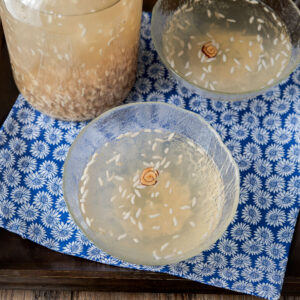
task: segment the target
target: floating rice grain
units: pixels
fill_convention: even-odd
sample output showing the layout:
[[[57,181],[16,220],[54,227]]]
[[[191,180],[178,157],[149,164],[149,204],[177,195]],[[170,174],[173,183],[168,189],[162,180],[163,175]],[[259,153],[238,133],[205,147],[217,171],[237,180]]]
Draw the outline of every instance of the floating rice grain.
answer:
[[[152,151],[155,151],[157,146],[157,145],[156,141],[155,143],[153,143],[152,147]]]
[[[140,231],[143,231],[143,226],[141,222],[138,222],[138,227]]]
[[[203,71],[207,73],[209,73],[208,69],[204,67],[202,67]]]
[[[119,241],[127,237],[127,234],[125,233],[121,235],[116,239]]]
[[[85,206],[82,202],[81,206],[81,210],[85,215],[86,213]]]
[[[116,198],[118,196],[114,196],[110,198],[110,202],[113,202]]]
[[[201,82],[202,81],[205,79],[206,74],[204,73],[203,72],[200,78]]]
[[[257,42],[260,42],[262,38],[259,34],[256,36]]]
[[[165,250],[163,249],[166,249],[169,245],[168,241],[167,243],[163,244],[160,248],[160,250],[161,252]]]
[[[128,219],[131,213],[129,210],[128,212],[124,212],[124,214],[123,219],[126,220]]]
[[[152,229],[155,230],[160,230],[160,226],[152,226]]]
[[[156,252],[156,250],[153,250],[152,254],[155,259],[155,260],[159,260],[162,258],[158,256]]]
[[[266,63],[264,59],[263,58],[262,63],[263,66],[266,70],[268,68]]]
[[[166,161],[166,157],[165,156],[161,162],[161,165],[164,165]]]
[[[207,10],[207,14],[208,18],[211,18],[212,15],[210,10],[208,8]]]
[[[87,217],[85,221],[86,221],[87,224],[90,228],[91,224],[91,220]]]
[[[272,16],[275,21],[277,21],[277,17],[275,13],[273,12],[272,11]]]
[[[217,12],[215,12],[215,13],[216,18],[220,19],[218,18],[224,19],[225,17],[226,16],[221,13]]]
[[[177,56],[180,57],[184,54],[184,51],[183,50],[179,52]]]
[[[245,69],[250,72],[252,72],[252,70],[251,70],[250,66],[246,65],[245,64]]]
[[[190,206],[186,205],[185,206],[181,206],[180,209],[183,210],[187,210],[191,208]]]
[[[155,214],[149,215],[149,219],[150,217],[151,219],[156,218],[160,216],[160,213]]]
[[[196,224],[192,221],[189,222],[189,223],[191,227],[195,228]]]
[[[119,181],[124,181],[124,178],[116,175],[117,176],[114,176],[115,179]]]
[[[259,64],[258,68],[258,72],[260,72],[262,69],[262,64]]]
[[[137,137],[140,133],[138,132],[134,132],[136,133],[132,133],[131,136],[133,138]]]
[[[131,216],[130,215],[130,220],[133,225],[136,225],[136,223],[135,219]]]
[[[127,190],[128,189],[124,189],[122,194],[121,197],[124,198],[126,196]]]
[[[168,141],[171,141],[175,135],[175,133],[171,133],[168,137]]]
[[[136,195],[140,198],[141,197],[141,193],[136,189],[134,191]]]
[[[177,23],[177,27],[182,30],[186,30],[184,29],[186,28],[179,23]]]
[[[168,168],[170,166],[171,162],[172,161],[168,161],[164,166],[164,169]]]
[[[192,207],[195,207],[197,203],[197,198],[195,197],[193,197],[192,202]]]
[[[136,213],[135,217],[138,219],[140,215],[142,210],[140,209],[142,208],[138,208],[137,212]]]
[[[238,59],[235,58],[233,59],[236,64],[240,66],[241,65]]]
[[[173,221],[173,225],[176,227],[178,224],[176,217],[174,216],[172,220]]]
[[[103,185],[103,181],[101,177],[98,177],[98,182],[102,188]]]

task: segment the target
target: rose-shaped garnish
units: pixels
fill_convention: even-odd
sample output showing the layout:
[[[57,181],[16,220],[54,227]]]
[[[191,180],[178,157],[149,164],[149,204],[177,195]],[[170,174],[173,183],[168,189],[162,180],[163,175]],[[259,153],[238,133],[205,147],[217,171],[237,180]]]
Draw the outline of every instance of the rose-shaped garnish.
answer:
[[[154,170],[154,168],[150,167],[145,169],[144,170],[141,175],[140,180],[141,184],[145,186],[151,186],[156,184],[157,182],[157,178],[159,175],[159,174],[158,170]]]
[[[217,52],[217,48],[213,45],[211,41],[206,43],[205,43],[202,48],[202,52],[209,58],[212,58],[216,56],[218,51]]]

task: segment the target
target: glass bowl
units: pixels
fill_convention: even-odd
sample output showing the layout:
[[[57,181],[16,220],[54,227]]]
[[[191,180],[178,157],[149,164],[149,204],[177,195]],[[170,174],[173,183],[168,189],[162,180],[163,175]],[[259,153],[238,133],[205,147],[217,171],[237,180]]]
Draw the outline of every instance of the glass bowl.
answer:
[[[203,97],[212,99],[213,100],[236,101],[253,98],[265,92],[288,77],[293,72],[300,62],[300,13],[299,9],[293,1],[289,0],[248,0],[254,2],[261,2],[271,7],[285,25],[291,41],[291,57],[285,68],[273,79],[274,81],[269,84],[263,85],[259,88],[236,92],[234,91],[234,87],[228,91],[223,92],[217,89],[213,90],[208,87],[206,88],[195,83],[195,81],[185,76],[186,74],[181,70],[177,70],[172,63],[169,63],[163,48],[164,30],[171,18],[179,7],[187,4],[192,6],[195,3],[200,1],[180,0],[158,0],[153,10],[151,29],[153,42],[156,49],[161,60],[168,69],[179,82],[187,88]],[[206,10],[205,3],[202,8]],[[228,2],[236,2],[232,0],[228,0]],[[234,30],[240,30],[236,26]],[[184,52],[188,51],[184,47]],[[173,27],[181,25],[176,23],[177,24]],[[213,14],[213,12],[207,12]],[[225,7],[220,7],[221,9]]]
[[[87,237],[100,249],[117,258],[134,264],[151,265],[163,265],[173,263],[190,258],[209,248],[224,232],[235,215],[239,198],[239,170],[230,152],[222,142],[216,131],[197,114],[184,110],[168,104],[150,102],[124,105],[106,112],[97,118],[84,128],[78,136],[70,149],[64,166],[63,183],[64,197],[73,220]],[[81,179],[90,160],[100,148],[107,147],[107,143],[117,141],[122,134],[145,131],[145,129],[157,132],[165,131],[175,133],[191,141],[200,147],[213,163],[218,171],[218,175],[222,183],[222,204],[218,213],[219,217],[210,234],[206,235],[202,242],[186,253],[163,259],[158,259],[152,255],[148,255],[141,247],[146,246],[142,243],[152,243],[150,238],[145,241],[140,239],[140,244],[130,243],[126,246],[122,245],[123,239],[115,237],[111,243],[107,242],[103,236],[96,230],[91,228],[83,214],[80,206],[82,201],[80,187]],[[117,215],[110,207],[110,199],[106,193],[106,186],[110,183],[105,183],[95,195],[109,204],[100,206],[97,212],[97,218],[107,220],[102,227],[106,230],[116,221]],[[186,243],[195,238],[194,234],[183,242]],[[208,179],[204,176],[201,182],[205,185]],[[195,182],[198,190],[199,176]],[[212,188],[208,188],[207,193],[213,193]],[[137,201],[149,201],[140,197]],[[104,156],[99,155],[104,162],[106,168]],[[146,146],[139,150],[144,153]],[[209,171],[201,174],[209,176]],[[175,196],[169,201],[177,201]],[[156,235],[153,241],[161,237]],[[152,200],[163,202],[164,199]],[[183,172],[186,165],[182,163]],[[189,236],[187,232],[181,237]],[[113,151],[121,151],[113,147]],[[190,212],[195,212],[195,206]],[[161,172],[167,172],[162,168]],[[178,201],[182,201],[181,197]]]

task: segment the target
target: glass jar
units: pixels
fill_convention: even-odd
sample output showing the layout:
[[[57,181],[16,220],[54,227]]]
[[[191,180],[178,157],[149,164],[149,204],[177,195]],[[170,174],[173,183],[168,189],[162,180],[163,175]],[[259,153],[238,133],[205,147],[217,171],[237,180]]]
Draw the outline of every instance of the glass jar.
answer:
[[[34,107],[42,112],[59,119],[79,121],[94,118],[104,111],[121,103],[126,97],[135,82],[139,35],[142,7],[142,0],[16,0],[0,0],[0,11],[15,81],[19,90],[23,95]]]

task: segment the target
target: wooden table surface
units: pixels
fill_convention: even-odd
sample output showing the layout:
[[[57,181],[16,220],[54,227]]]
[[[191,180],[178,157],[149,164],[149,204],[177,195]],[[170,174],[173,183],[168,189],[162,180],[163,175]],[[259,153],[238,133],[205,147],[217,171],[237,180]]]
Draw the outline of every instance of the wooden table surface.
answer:
[[[0,228],[0,288],[13,289],[17,288],[30,289],[52,289],[77,290],[87,290],[109,292],[149,292],[153,293],[166,292],[174,293],[231,294],[237,294],[230,291],[163,274],[125,269],[101,264],[70,256],[65,255],[52,251],[4,230]],[[18,94],[17,90],[12,77],[6,46],[3,40],[2,28],[0,23],[0,108],[0,125],[4,121]],[[300,223],[298,222],[291,249],[287,271],[282,291],[282,295],[300,295]],[[144,10],[150,10],[156,0],[144,0]]]

